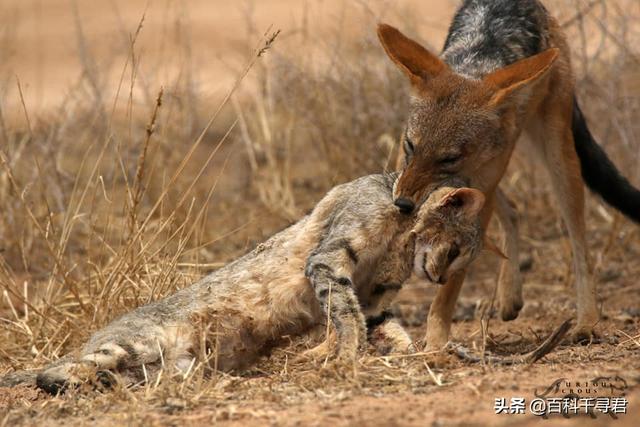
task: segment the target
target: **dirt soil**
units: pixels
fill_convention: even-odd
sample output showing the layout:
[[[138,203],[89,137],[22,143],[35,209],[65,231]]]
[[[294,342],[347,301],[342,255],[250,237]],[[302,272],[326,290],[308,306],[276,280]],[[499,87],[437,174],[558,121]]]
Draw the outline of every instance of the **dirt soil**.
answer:
[[[147,405],[136,403],[145,399],[145,389],[127,391],[125,400],[121,391],[114,396],[92,392],[88,398],[78,395],[51,397],[29,388],[0,389],[0,407],[8,413],[4,421],[21,420],[26,425],[37,422],[47,413],[47,425],[200,425],[213,422],[217,425],[241,426],[248,425],[345,425],[378,426],[469,425],[531,425],[542,422],[551,425],[579,426],[588,421],[592,425],[633,426],[640,409],[640,345],[637,334],[640,323],[640,304],[633,277],[621,277],[600,285],[602,294],[611,296],[603,306],[604,317],[598,328],[598,341],[587,345],[563,344],[542,360],[531,365],[504,366],[463,361],[453,354],[406,357],[382,357],[371,354],[360,360],[355,372],[341,371],[317,362],[298,362],[294,358],[300,350],[299,343],[274,352],[273,357],[262,360],[255,369],[239,377],[227,376],[218,380],[216,395],[190,402],[170,393]],[[606,376],[611,383],[625,379],[625,390],[615,390],[614,396],[626,395],[629,402],[628,415],[619,415],[617,419],[601,414],[594,420],[585,415],[565,419],[554,415],[549,421],[530,414],[495,414],[494,403],[496,398],[524,397],[528,402],[560,378],[571,383],[591,381]],[[518,320],[506,323],[491,317],[488,327],[487,349],[499,356],[522,354],[532,349],[572,312],[572,290],[561,285],[535,283],[539,266],[533,265],[527,275],[526,304]],[[488,268],[473,274],[456,311],[453,338],[478,354],[482,343],[477,307],[486,307],[487,293],[485,287],[493,274]],[[405,322],[414,325],[423,320],[433,289],[421,284],[414,284],[405,289],[394,307]],[[612,396],[609,386],[582,395],[590,397]],[[415,337],[420,339],[423,325],[410,327]],[[35,415],[31,422],[23,417],[29,413]],[[562,391],[551,396],[563,396]]]

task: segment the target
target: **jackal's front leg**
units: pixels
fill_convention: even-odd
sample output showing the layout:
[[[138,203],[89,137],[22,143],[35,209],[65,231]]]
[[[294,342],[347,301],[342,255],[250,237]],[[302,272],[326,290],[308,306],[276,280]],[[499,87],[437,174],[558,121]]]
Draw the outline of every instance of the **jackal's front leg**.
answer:
[[[335,329],[337,337],[337,352],[339,357],[353,359],[366,343],[366,329],[365,320],[360,308],[359,303],[353,288],[352,275],[355,263],[344,249],[332,249],[324,252],[321,245],[308,259],[305,273],[313,287],[323,312],[327,314]],[[330,247],[335,245],[326,245]]]
[[[507,259],[502,261],[498,282],[497,292],[500,309],[500,313],[502,320],[507,321],[514,320],[518,315],[523,306],[522,275],[520,271],[519,256],[518,215],[514,205],[499,188],[496,192],[496,213],[501,225],[504,235],[504,244],[503,249]]]

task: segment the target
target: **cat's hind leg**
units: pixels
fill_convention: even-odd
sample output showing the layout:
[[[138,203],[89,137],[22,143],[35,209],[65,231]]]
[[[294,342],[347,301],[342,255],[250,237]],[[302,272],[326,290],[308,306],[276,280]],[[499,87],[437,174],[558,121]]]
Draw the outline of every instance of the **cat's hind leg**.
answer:
[[[165,358],[163,354],[166,343],[161,341],[158,337],[127,339],[116,333],[111,337],[103,333],[95,340],[87,346],[79,357],[65,357],[47,367],[37,375],[36,382],[37,386],[48,393],[57,394],[84,384],[89,384],[99,387],[110,388],[120,380],[123,384],[128,385],[148,380],[146,365],[155,372],[155,365],[164,364]]]

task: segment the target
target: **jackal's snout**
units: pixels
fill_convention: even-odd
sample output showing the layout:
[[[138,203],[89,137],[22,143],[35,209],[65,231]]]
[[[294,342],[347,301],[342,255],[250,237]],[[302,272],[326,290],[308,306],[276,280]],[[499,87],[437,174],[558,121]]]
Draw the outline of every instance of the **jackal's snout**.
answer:
[[[406,214],[411,214],[415,209],[415,203],[409,199],[400,197],[400,198],[395,199],[394,204],[399,209],[401,213]]]
[[[422,173],[417,177],[412,168],[406,168],[402,172],[395,186],[393,194],[394,204],[402,214],[412,214],[421,206],[429,194],[435,190],[441,184],[428,173]]]

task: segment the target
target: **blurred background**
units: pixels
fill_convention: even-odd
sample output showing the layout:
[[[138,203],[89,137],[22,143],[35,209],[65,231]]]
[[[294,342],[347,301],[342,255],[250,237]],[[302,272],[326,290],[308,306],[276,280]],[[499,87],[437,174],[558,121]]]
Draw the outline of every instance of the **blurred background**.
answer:
[[[22,1],[6,0],[0,5],[2,17],[3,78],[13,78],[17,74],[23,82],[25,99],[30,107],[36,109],[51,107],[75,85],[87,67],[100,74],[101,89],[113,91],[122,67],[121,60],[126,58],[130,49],[130,37],[144,16],[143,31],[136,42],[137,50],[141,57],[139,69],[140,80],[137,86],[145,86],[161,83],[168,86],[182,74],[184,79],[193,78],[201,95],[206,98],[221,97],[248,57],[250,44],[270,28],[284,30],[278,44],[282,50],[304,32],[307,38],[313,34],[317,42],[332,35],[334,46],[337,33],[342,35],[342,43],[348,44],[373,35],[371,24],[378,18],[396,18],[397,24],[404,20],[397,15],[411,6],[412,14],[421,14],[420,34],[439,46],[444,39],[449,18],[455,7],[454,1],[361,1],[347,2],[332,0],[309,1],[305,0],[242,0],[235,2],[215,0],[130,0],[93,1],[89,0],[32,0]],[[16,100],[9,96],[7,109]]]
[[[11,275],[48,277],[52,287],[62,267],[57,257],[78,257],[83,266],[89,255],[109,264],[124,244],[138,256],[144,241],[154,235],[144,253],[155,247],[177,254],[179,244],[186,246],[177,258],[188,264],[228,260],[302,215],[333,185],[366,173],[388,170],[395,166],[396,145],[406,105],[407,86],[385,56],[375,37],[375,23],[384,20],[397,24],[434,46],[442,44],[454,2],[438,2],[256,1],[98,1],[37,0],[1,2],[2,32],[0,38],[0,128],[7,165],[1,173],[4,210],[2,254]],[[197,220],[199,225],[180,237],[170,230]],[[87,281],[82,267],[70,275]],[[153,120],[153,134],[146,133]]]

